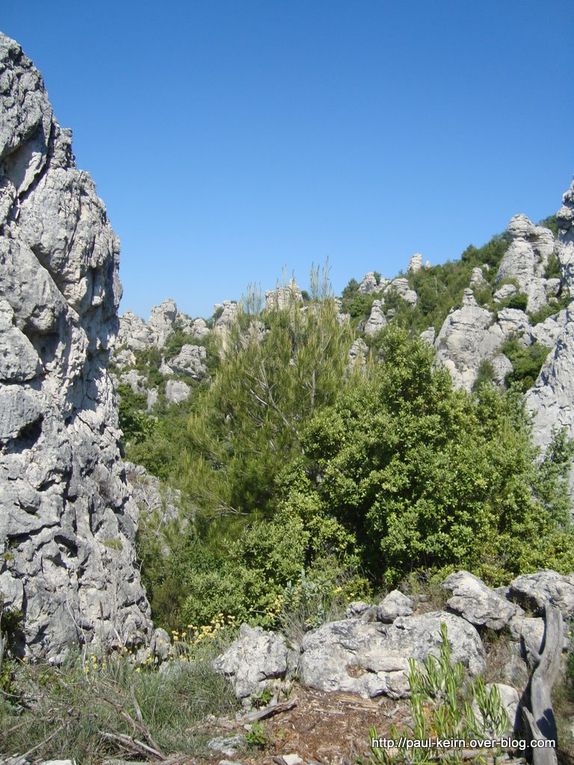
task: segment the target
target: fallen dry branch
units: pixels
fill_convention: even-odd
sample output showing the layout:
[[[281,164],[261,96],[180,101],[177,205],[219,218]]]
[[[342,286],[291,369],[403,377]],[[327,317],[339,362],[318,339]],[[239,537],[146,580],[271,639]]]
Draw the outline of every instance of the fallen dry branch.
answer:
[[[143,755],[147,757],[151,756],[161,762],[167,762],[168,758],[159,751],[144,743],[125,734],[118,734],[107,732],[103,732],[101,735],[105,738],[120,744],[129,752],[133,754]]]
[[[269,718],[288,711],[296,707],[299,699],[295,698],[286,702],[269,705],[262,709],[254,711],[246,715],[243,722],[254,722]]]

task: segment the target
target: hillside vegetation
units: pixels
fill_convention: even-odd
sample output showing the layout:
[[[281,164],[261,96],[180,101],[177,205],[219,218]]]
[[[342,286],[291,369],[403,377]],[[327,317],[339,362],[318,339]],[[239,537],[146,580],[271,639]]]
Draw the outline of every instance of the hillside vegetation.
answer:
[[[182,491],[181,517],[167,522],[157,514],[144,516],[139,542],[144,578],[157,622],[171,628],[207,624],[220,615],[270,626],[296,619],[304,629],[324,619],[327,607],[391,587],[407,577],[426,580],[465,567],[493,585],[542,566],[570,572],[574,565],[574,540],[565,480],[574,449],[560,432],[542,461],[532,445],[529,422],[524,412],[520,379],[505,392],[492,386],[486,374],[472,394],[454,388],[448,372],[435,368],[432,349],[417,337],[420,329],[439,324],[461,295],[476,264],[488,264],[494,272],[507,244],[498,236],[483,248],[468,248],[461,260],[409,275],[421,299],[414,308],[397,298],[395,320],[370,341],[365,357],[349,362],[349,351],[356,336],[352,322],[342,320],[339,305],[325,285],[303,303],[293,302],[281,310],[241,309],[211,372],[211,381],[197,384],[188,402],[168,407],[161,403],[153,415],[143,413],[131,395],[123,398],[121,411],[128,456]],[[352,282],[343,295],[342,305],[357,322],[367,314],[373,295],[361,295]]]

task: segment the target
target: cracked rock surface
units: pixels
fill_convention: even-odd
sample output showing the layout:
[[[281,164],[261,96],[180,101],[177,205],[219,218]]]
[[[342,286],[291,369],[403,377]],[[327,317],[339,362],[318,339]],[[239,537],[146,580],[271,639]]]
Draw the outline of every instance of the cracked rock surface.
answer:
[[[118,275],[119,245],[90,176],[76,168],[69,131],[61,128],[54,117],[41,77],[17,43],[0,33],[0,590],[5,606],[23,614],[16,650],[23,655],[61,660],[70,644],[136,645],[145,642],[151,634],[150,610],[135,563],[134,540],[138,512],[130,494],[118,445],[119,434],[116,403],[107,367],[118,324],[117,311],[121,290]]]

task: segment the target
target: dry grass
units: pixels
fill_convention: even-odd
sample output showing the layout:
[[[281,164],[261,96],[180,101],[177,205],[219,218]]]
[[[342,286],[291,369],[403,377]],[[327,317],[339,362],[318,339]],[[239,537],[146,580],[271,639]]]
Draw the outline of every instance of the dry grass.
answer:
[[[102,661],[95,657],[83,662],[77,658],[58,668],[43,664],[32,666],[21,664],[14,666],[11,696],[0,702],[0,752],[7,756],[32,751],[34,758],[49,759],[64,758],[75,759],[79,765],[95,765],[110,756],[162,759],[174,754],[198,755],[205,750],[206,735],[192,729],[195,722],[204,720],[210,714],[229,714],[237,708],[237,702],[226,681],[212,670],[210,662],[217,650],[214,645],[205,644],[198,648],[192,660],[178,662],[172,671],[162,674],[155,668],[136,667],[128,657],[112,656]]]

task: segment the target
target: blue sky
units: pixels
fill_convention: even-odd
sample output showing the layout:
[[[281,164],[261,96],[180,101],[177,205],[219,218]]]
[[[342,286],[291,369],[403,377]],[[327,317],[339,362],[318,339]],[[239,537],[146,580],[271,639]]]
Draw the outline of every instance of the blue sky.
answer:
[[[434,263],[458,257],[468,243],[480,244],[504,228],[512,214],[524,212],[536,221],[555,211],[574,173],[572,72],[574,68],[574,3],[570,0],[345,0],[167,0],[156,2],[1,0],[0,29],[18,40],[43,73],[59,122],[73,129],[77,164],[91,172],[122,242],[121,275],[124,286],[123,307],[147,316],[152,305],[170,295],[190,315],[210,315],[215,302],[240,296],[251,282],[270,289],[285,271],[306,286],[311,265],[329,260],[333,287],[339,293],[350,278],[375,269],[390,277],[404,267],[415,250]]]

